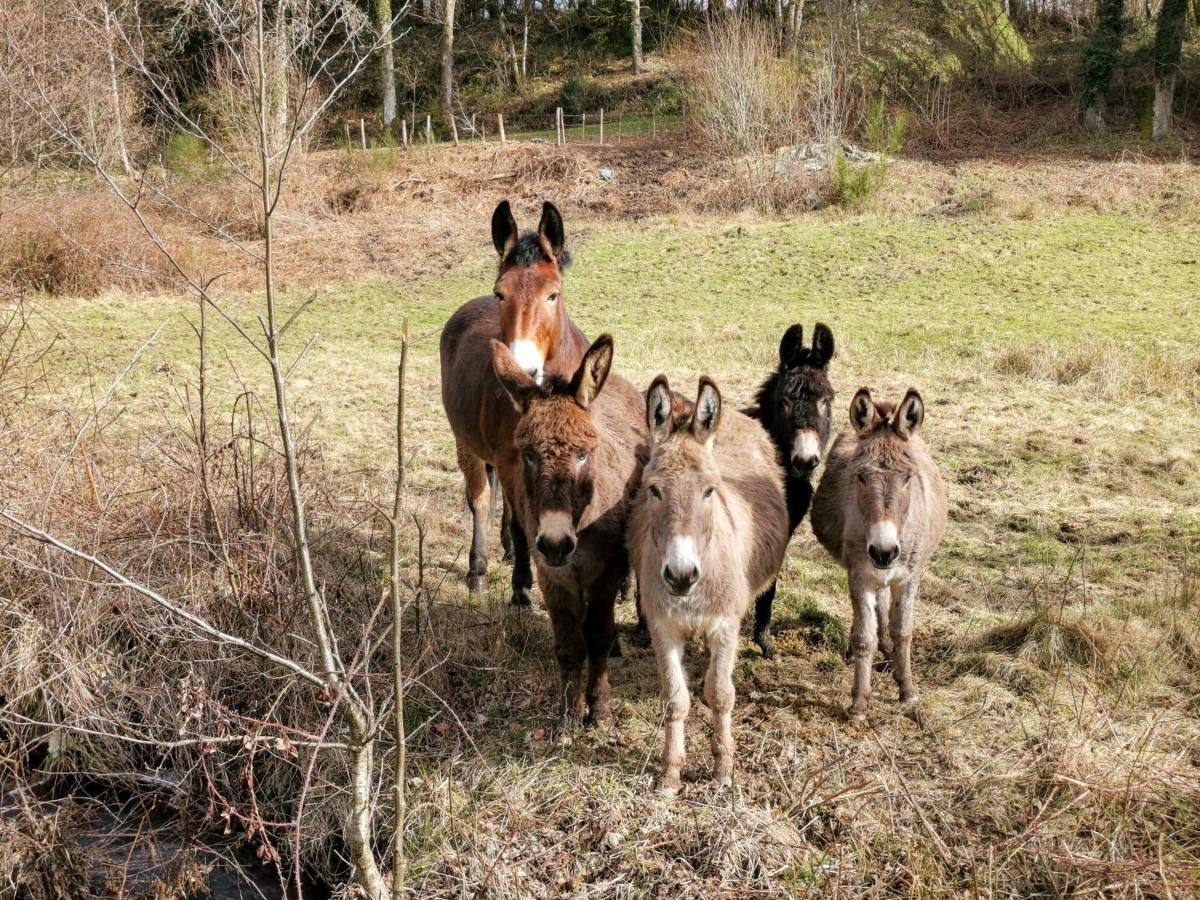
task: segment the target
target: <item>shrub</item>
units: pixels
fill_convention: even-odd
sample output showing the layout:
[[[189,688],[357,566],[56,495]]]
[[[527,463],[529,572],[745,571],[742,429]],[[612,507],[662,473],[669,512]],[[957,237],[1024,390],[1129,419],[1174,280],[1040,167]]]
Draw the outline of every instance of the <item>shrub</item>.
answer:
[[[172,134],[163,150],[163,164],[166,169],[176,174],[184,174],[195,171],[203,167],[207,160],[207,148],[205,142],[199,137],[190,133],[178,131]]]

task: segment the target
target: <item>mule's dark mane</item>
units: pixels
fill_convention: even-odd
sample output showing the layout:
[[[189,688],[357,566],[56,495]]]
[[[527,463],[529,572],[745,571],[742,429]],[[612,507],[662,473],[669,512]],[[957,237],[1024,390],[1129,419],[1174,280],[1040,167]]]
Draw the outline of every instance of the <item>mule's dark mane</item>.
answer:
[[[510,267],[527,268],[547,258],[543,250],[537,233],[528,230],[519,239],[514,247],[500,264],[502,269]],[[558,255],[557,262],[560,271],[565,271],[572,261],[570,252],[564,247]]]
[[[815,384],[824,388],[828,388],[828,379],[823,370],[816,363],[817,356],[810,350],[803,350],[799,355],[799,363],[778,368],[759,387],[754,397],[754,406],[744,412],[761,422],[768,431],[773,428],[775,416],[775,396],[781,377],[786,373],[801,369],[797,383]]]

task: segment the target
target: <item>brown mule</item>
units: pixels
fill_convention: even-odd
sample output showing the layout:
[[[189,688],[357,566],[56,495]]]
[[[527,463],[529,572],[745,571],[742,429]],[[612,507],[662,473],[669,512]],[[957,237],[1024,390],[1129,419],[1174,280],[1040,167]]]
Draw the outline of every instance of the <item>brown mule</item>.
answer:
[[[470,300],[453,314],[443,329],[440,346],[442,401],[455,438],[458,463],[465,480],[467,502],[473,522],[467,581],[472,592],[484,589],[487,583],[487,523],[496,499],[496,469],[516,467],[517,458],[512,436],[518,417],[494,373],[490,343],[499,339],[512,353],[519,367],[536,383],[548,376],[571,377],[588,345],[585,336],[569,319],[563,294],[563,272],[570,261],[562,218],[553,203],[545,202],[537,233],[520,233],[507,200],[497,206],[491,222],[492,239],[500,260],[493,295]],[[532,598],[532,579],[527,538],[510,518],[511,498],[506,496],[502,534],[511,538],[513,605],[529,605]]]
[[[533,535],[539,585],[551,620],[562,682],[561,712],[569,718],[584,717],[601,722],[609,719],[608,657],[615,640],[614,604],[630,569],[624,541],[628,510],[648,454],[641,395],[628,381],[610,372],[613,355],[612,337],[603,335],[589,348],[570,380],[547,374],[540,385],[525,371],[508,348],[496,340],[492,342],[494,372],[521,416],[514,432],[515,463],[504,462],[498,471],[507,496],[514,500],[515,519],[527,535]],[[586,694],[583,689],[583,664],[586,657],[589,667]]]

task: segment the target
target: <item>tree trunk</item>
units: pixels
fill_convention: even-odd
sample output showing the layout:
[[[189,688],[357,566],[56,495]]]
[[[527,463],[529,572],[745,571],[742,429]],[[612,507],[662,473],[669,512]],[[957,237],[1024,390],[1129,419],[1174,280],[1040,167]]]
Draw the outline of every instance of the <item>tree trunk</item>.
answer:
[[[454,123],[453,108],[453,62],[454,20],[455,0],[445,0],[441,57],[441,77],[442,109],[444,119],[456,146],[458,142],[457,130]]]
[[[1081,77],[1081,111],[1085,127],[1094,132],[1102,132],[1105,128],[1106,98],[1113,70],[1119,57],[1124,29],[1124,0],[1097,0],[1096,22],[1091,43],[1084,56]]]
[[[394,53],[392,43],[392,7],[391,0],[373,0],[376,28],[384,44],[379,58],[379,75],[382,98],[382,123],[385,130],[390,128],[397,115],[397,100],[395,76]]]
[[[640,74],[644,71],[642,55],[642,33],[641,10],[641,0],[630,0],[632,7],[632,62],[634,74]]]
[[[1181,55],[1181,50],[1187,22],[1187,0],[1164,0],[1159,14],[1154,52],[1155,92],[1153,115],[1152,136],[1154,140],[1161,140],[1170,136],[1174,92]]]
[[[114,133],[117,153],[125,175],[131,175],[133,170],[128,154],[123,125],[123,116],[120,99],[120,88],[115,59],[115,46],[112,33],[113,23],[107,0],[101,3],[100,11],[104,18],[104,28],[107,45],[107,59],[109,71]]]

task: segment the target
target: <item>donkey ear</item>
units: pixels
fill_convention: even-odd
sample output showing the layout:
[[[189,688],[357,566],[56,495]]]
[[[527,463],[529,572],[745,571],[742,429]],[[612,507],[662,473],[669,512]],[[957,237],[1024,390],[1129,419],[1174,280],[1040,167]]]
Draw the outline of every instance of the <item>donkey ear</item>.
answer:
[[[924,415],[924,404],[920,393],[914,388],[910,387],[900,404],[894,417],[894,429],[897,434],[906,439],[919,428],[923,421]]]
[[[780,345],[780,364],[785,367],[791,365],[803,348],[803,325],[798,323],[789,327],[783,335]]]
[[[661,443],[671,436],[674,423],[672,412],[672,397],[667,376],[660,374],[652,382],[646,393],[646,415],[649,430],[653,443]]]
[[[547,201],[543,206],[543,210],[538,229],[538,238],[544,253],[551,260],[558,262],[565,246],[565,230],[562,217],[555,205]]]
[[[613,338],[608,334],[601,334],[586,352],[581,363],[572,380],[571,389],[577,404],[586,410],[603,388],[610,370],[614,354]]]
[[[866,435],[870,433],[878,426],[880,419],[871,395],[869,388],[864,387],[859,389],[851,400],[850,409],[850,421],[853,428],[861,435]]]
[[[834,338],[831,329],[823,323],[817,323],[813,334],[812,351],[815,365],[822,369],[826,368],[834,353]]]
[[[498,205],[493,214],[491,225],[491,231],[493,243],[502,262],[516,245],[519,238],[519,230],[508,200],[503,200]]]
[[[490,341],[492,355],[493,371],[518,411],[523,414],[528,408],[530,401],[538,390],[536,382],[521,368],[509,348],[501,342],[494,339]]]
[[[711,447],[717,429],[720,423],[722,400],[720,392],[715,383],[706,375],[701,375],[699,387],[692,423],[692,433],[697,440]]]

